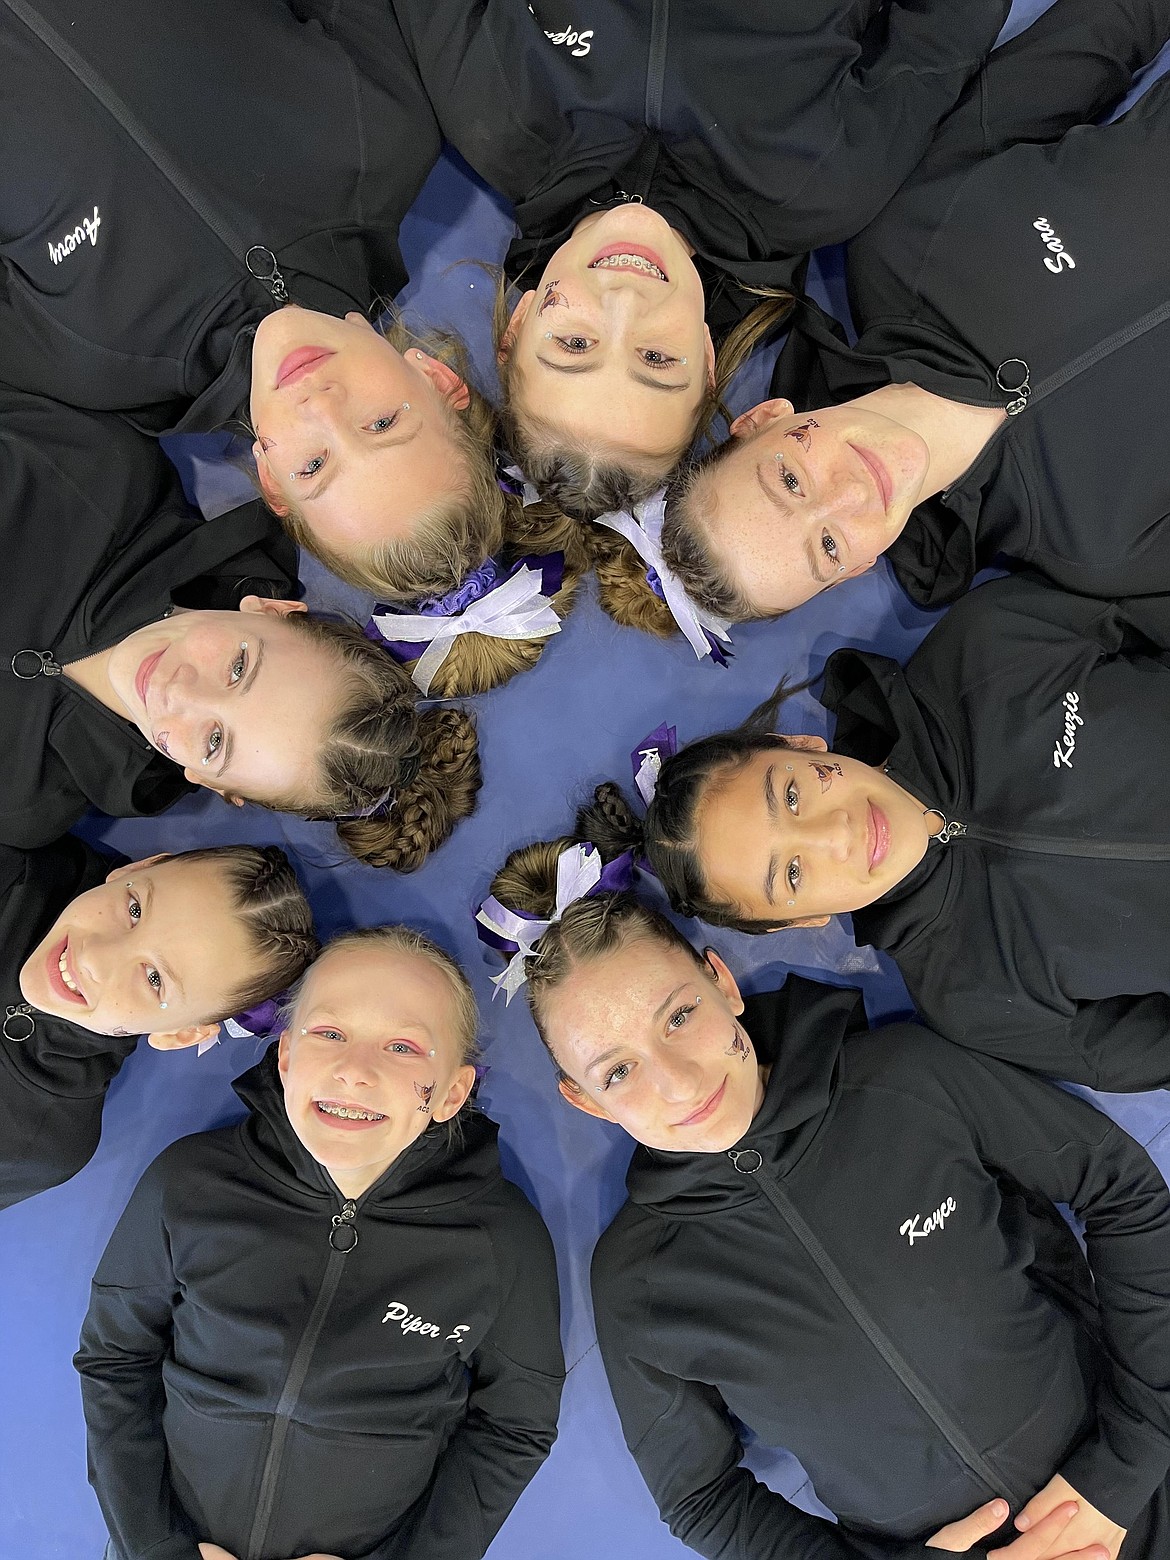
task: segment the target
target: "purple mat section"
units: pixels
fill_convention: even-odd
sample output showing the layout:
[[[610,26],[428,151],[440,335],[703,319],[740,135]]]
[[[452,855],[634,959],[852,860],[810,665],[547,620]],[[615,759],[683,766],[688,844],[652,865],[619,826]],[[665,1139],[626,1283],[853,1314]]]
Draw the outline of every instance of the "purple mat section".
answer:
[[[610,776],[629,784],[629,751],[659,721],[671,721],[683,741],[741,717],[786,673],[802,680],[843,642],[905,658],[933,620],[910,605],[880,566],[872,575],[834,590],[787,621],[738,629],[730,669],[699,663],[682,640],[665,645],[614,625],[584,599],[533,671],[477,701],[485,779],[479,811],[421,871],[407,879],[355,865],[339,852],[330,829],[199,796],[155,821],[96,822],[86,831],[131,856],[242,839],[285,844],[296,852],[323,933],[354,925],[405,919],[438,937],[467,967],[480,998],[488,1073],[480,1100],[500,1125],[506,1169],[540,1208],[556,1241],[560,1262],[568,1377],[558,1443],[491,1549],[493,1560],[674,1560],[690,1553],[664,1529],[623,1442],[596,1346],[586,1278],[592,1246],[622,1200],[629,1139],[561,1104],[522,999],[492,1002],[491,966],[474,934],[472,914],[509,847],[559,832],[590,785]],[[106,1535],[88,1484],[78,1384],[70,1363],[95,1263],[138,1175],[161,1148],[181,1135],[222,1124],[240,1112],[229,1083],[261,1054],[257,1042],[219,1045],[206,1055],[156,1053],[141,1043],[111,1090],[99,1154],[74,1182],[0,1214],[0,1560],[99,1560]],[[464,257],[499,258],[510,227],[505,209],[450,160],[429,180],[403,232],[413,279],[403,299],[412,311],[463,328],[487,365],[490,281]],[[753,939],[696,927],[695,934],[717,946],[751,990],[768,989],[790,969],[862,986],[874,1017],[907,1010],[906,994],[892,968],[836,926]],[[245,478],[222,462],[216,441],[187,441],[175,452],[191,489],[211,513],[251,493]],[[1170,1168],[1170,1094],[1100,1097],[1098,1102]],[[817,1509],[800,1466],[783,1452],[752,1446],[747,1460],[774,1487]],[[311,601],[358,610],[368,604],[309,563],[304,571]],[[840,255],[818,256],[815,285],[840,308]],[[770,365],[756,362],[736,395],[737,408],[759,399]],[[1041,0],[1018,0],[1011,31],[1045,8]],[[799,703],[810,731],[824,728],[807,695]]]

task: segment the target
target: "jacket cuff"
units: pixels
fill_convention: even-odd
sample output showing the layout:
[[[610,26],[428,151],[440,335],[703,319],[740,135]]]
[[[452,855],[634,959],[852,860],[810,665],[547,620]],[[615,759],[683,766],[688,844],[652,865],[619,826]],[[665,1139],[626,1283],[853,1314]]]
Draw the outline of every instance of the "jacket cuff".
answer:
[[[1120,1526],[1129,1529],[1166,1478],[1170,1463],[1170,1449],[1164,1441],[1142,1428],[1115,1420],[1099,1421],[1097,1429],[1066,1460],[1059,1472],[1078,1494]]]

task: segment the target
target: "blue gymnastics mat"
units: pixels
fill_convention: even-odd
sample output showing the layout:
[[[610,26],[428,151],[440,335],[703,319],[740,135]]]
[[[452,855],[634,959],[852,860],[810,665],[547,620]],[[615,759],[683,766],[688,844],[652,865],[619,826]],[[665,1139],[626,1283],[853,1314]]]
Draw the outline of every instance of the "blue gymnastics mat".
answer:
[[[614,625],[584,598],[533,671],[477,701],[485,780],[478,811],[419,873],[403,878],[357,865],[340,852],[329,827],[228,806],[204,792],[156,820],[89,820],[84,832],[131,857],[239,839],[284,844],[296,853],[323,935],[356,924],[405,920],[433,934],[463,961],[480,998],[487,1073],[480,1102],[499,1123],[506,1170],[541,1209],[559,1251],[568,1374],[558,1442],[491,1549],[492,1560],[676,1560],[690,1554],[663,1527],[622,1440],[597,1350],[587,1284],[592,1245],[621,1202],[630,1142],[621,1132],[564,1107],[523,1002],[492,1001],[491,966],[475,936],[472,913],[511,846],[554,835],[569,822],[575,802],[603,777],[630,783],[629,750],[664,719],[676,725],[682,742],[741,717],[786,673],[803,680],[842,642],[905,658],[930,626],[880,568],[831,592],[788,620],[736,630],[734,660],[727,670],[699,663],[682,640],[665,644]],[[204,1055],[156,1053],[141,1042],[110,1091],[99,1154],[75,1181],[0,1214],[0,1560],[100,1560],[106,1534],[87,1480],[80,1393],[71,1362],[96,1260],[139,1174],[162,1147],[181,1135],[223,1124],[241,1112],[229,1082],[261,1054],[257,1042],[227,1042]],[[488,364],[488,278],[457,260],[501,256],[510,230],[507,212],[460,167],[445,159],[425,187],[402,233],[413,280],[402,300],[423,318],[464,328],[481,364]],[[889,962],[854,946],[846,928],[833,926],[754,939],[695,926],[694,933],[715,945],[752,991],[776,985],[790,969],[864,988],[871,1018],[909,1010],[904,988]],[[1170,1169],[1170,1094],[1098,1097],[1098,1102]],[[186,480],[209,512],[249,494],[209,441],[177,453]],[[819,1510],[801,1468],[784,1452],[752,1446],[748,1463],[775,1488]],[[361,613],[366,602],[306,562],[309,601]],[[818,256],[815,286],[841,309],[839,254]],[[754,363],[737,389],[737,408],[761,398],[770,364]],[[1016,31],[1045,5],[1017,1],[1008,30]],[[799,702],[811,731],[823,731],[820,708],[806,695]]]

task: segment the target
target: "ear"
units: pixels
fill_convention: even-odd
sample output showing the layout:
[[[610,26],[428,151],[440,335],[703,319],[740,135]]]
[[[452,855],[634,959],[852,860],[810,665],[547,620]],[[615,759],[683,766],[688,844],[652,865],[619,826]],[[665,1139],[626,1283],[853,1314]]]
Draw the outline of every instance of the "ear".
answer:
[[[558,1089],[563,1099],[577,1109],[590,1116],[613,1123],[614,1118],[583,1089],[572,1080],[566,1077],[561,1077],[558,1082]]]
[[[308,612],[307,602],[302,601],[282,600],[272,599],[253,594],[241,598],[238,610],[244,613],[256,615],[288,616],[295,613]]]
[[[441,1102],[437,1105],[432,1106],[432,1119],[439,1122],[445,1122],[455,1117],[466,1101],[475,1083],[476,1075],[474,1065],[464,1065],[459,1068]]]
[[[148,1034],[146,1038],[152,1048],[165,1051],[184,1049],[219,1036],[220,1024],[197,1024],[175,1031]]]
[[[535,297],[535,290],[529,290],[523,294],[511,315],[497,352],[497,362],[501,364],[507,360],[514,345],[516,336],[522,327]]]
[[[129,875],[147,868],[170,858],[171,853],[157,853],[146,858],[112,869],[106,876],[104,882],[110,883]]]
[[[465,411],[470,404],[470,390],[465,382],[454,369],[447,364],[417,349],[412,349],[409,355],[410,364],[428,379],[442,398],[456,411]]]
[[[269,465],[267,455],[258,439],[252,447],[257,479],[265,501],[272,512],[282,519],[290,513],[291,507],[284,496]]]
[[[286,1029],[281,1032],[278,1042],[278,1071],[283,1081],[287,1077],[290,1062],[292,1038],[291,1031]]]
[[[800,928],[819,929],[829,924],[832,917],[825,915],[818,917],[806,917],[786,922],[784,926],[775,928],[777,930],[795,929]]]
[[[729,968],[715,949],[709,946],[703,950],[703,957],[717,985],[727,1001],[733,1013],[738,1016],[744,1011],[744,1001],[737,983]]]
[[[828,752],[828,745],[825,739],[819,735],[807,734],[790,734],[784,733],[784,742],[791,750],[806,752]]]
[[[794,415],[794,408],[791,402],[780,397],[762,402],[742,413],[730,425],[731,437],[744,438],[760,432],[772,422]]]
[[[708,390],[714,391],[716,382],[716,357],[714,344],[709,326],[704,323],[704,350]]]

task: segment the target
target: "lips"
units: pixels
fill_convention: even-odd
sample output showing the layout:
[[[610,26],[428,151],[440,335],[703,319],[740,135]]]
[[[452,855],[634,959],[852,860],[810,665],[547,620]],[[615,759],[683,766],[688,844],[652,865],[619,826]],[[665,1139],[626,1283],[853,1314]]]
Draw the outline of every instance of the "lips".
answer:
[[[646,261],[661,273],[661,277],[654,277],[652,272],[636,264],[606,266],[602,269],[621,269],[656,280],[668,281],[669,277],[661,257],[654,251],[643,245],[626,242],[614,242],[602,248],[589,263],[589,269],[597,268],[601,262],[614,260],[617,256]]]
[[[876,456],[851,443],[851,447],[871,473],[882,500],[883,509],[888,512],[893,492],[892,482],[885,467]]]
[[[887,816],[870,802],[868,810],[867,847],[870,874],[883,862],[890,848],[890,831]]]
[[[135,690],[145,710],[147,703],[147,692],[151,678],[165,651],[165,647],[143,659],[136,674],[134,682]]]
[[[336,355],[332,350],[316,346],[305,346],[297,349],[287,355],[280,365],[276,378],[276,388],[286,387],[300,379],[322,361]]]
[[[60,1001],[77,1006],[86,1006],[86,998],[82,990],[74,991],[64,982],[59,965],[64,957],[70,979],[80,987],[72,961],[67,936],[49,950],[46,959],[46,970],[50,988]]]
[[[372,1112],[370,1107],[358,1105],[348,1101],[335,1099],[323,1099],[312,1102],[315,1119],[341,1131],[362,1131],[384,1124],[387,1118],[383,1113]],[[363,1119],[333,1114],[337,1110],[347,1110],[369,1112],[377,1119]]]
[[[723,1082],[715,1092],[705,1103],[683,1120],[674,1124],[677,1127],[686,1127],[699,1124],[710,1118],[718,1108],[722,1100],[726,1088],[727,1078]]]

